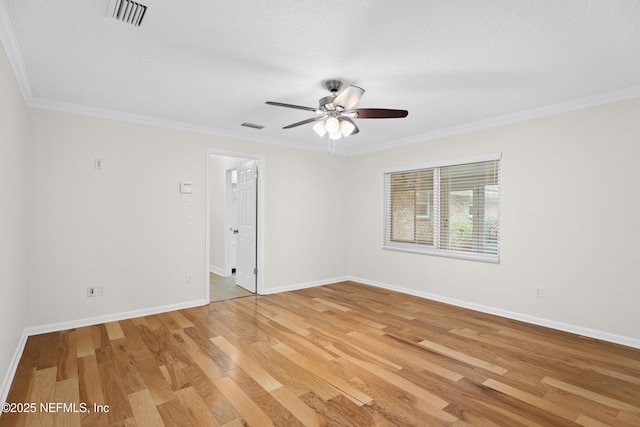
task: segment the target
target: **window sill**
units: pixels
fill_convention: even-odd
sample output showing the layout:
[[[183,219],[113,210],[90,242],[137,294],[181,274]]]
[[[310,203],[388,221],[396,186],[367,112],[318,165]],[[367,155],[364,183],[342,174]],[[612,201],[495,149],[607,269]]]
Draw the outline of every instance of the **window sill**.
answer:
[[[390,243],[383,245],[383,250],[386,250],[436,256],[484,262],[499,264],[500,263],[500,259],[498,255],[485,254],[455,251],[446,250],[431,248],[424,245],[407,243]]]

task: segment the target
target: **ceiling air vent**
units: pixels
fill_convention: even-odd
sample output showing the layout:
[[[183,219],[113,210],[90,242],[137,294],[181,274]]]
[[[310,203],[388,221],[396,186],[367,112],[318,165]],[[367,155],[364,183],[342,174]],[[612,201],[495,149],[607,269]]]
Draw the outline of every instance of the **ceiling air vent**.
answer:
[[[247,122],[245,122],[240,125],[242,126],[257,129],[262,129],[265,127],[262,125],[260,125]]]
[[[147,10],[147,6],[137,2],[129,0],[110,0],[108,12],[108,17],[111,17],[119,21],[136,26],[140,26]]]

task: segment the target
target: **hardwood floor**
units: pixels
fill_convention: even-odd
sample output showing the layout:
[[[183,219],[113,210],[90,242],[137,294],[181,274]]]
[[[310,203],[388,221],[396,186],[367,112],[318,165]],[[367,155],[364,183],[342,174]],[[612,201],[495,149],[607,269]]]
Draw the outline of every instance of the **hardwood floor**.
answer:
[[[75,426],[354,426],[487,426],[640,426],[640,350],[593,340],[351,282],[267,296],[254,296],[213,303],[208,306],[29,337],[7,401],[37,405],[33,413],[5,413],[0,418],[0,426],[52,425]]]

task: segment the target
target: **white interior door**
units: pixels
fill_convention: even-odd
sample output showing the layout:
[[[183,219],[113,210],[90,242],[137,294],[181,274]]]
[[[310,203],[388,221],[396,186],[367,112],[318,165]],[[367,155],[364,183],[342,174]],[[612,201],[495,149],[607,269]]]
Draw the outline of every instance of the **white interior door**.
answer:
[[[238,166],[237,171],[237,214],[238,224],[237,245],[236,284],[252,292],[256,293],[256,273],[257,259],[256,255],[257,241],[257,176],[256,161],[249,161]]]

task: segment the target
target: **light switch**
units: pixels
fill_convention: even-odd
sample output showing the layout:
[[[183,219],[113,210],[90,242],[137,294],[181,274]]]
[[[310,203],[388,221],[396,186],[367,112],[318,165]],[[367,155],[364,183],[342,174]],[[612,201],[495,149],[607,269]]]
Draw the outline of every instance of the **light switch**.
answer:
[[[180,185],[180,193],[187,194],[192,194],[193,192],[193,183],[187,182],[181,182]]]

